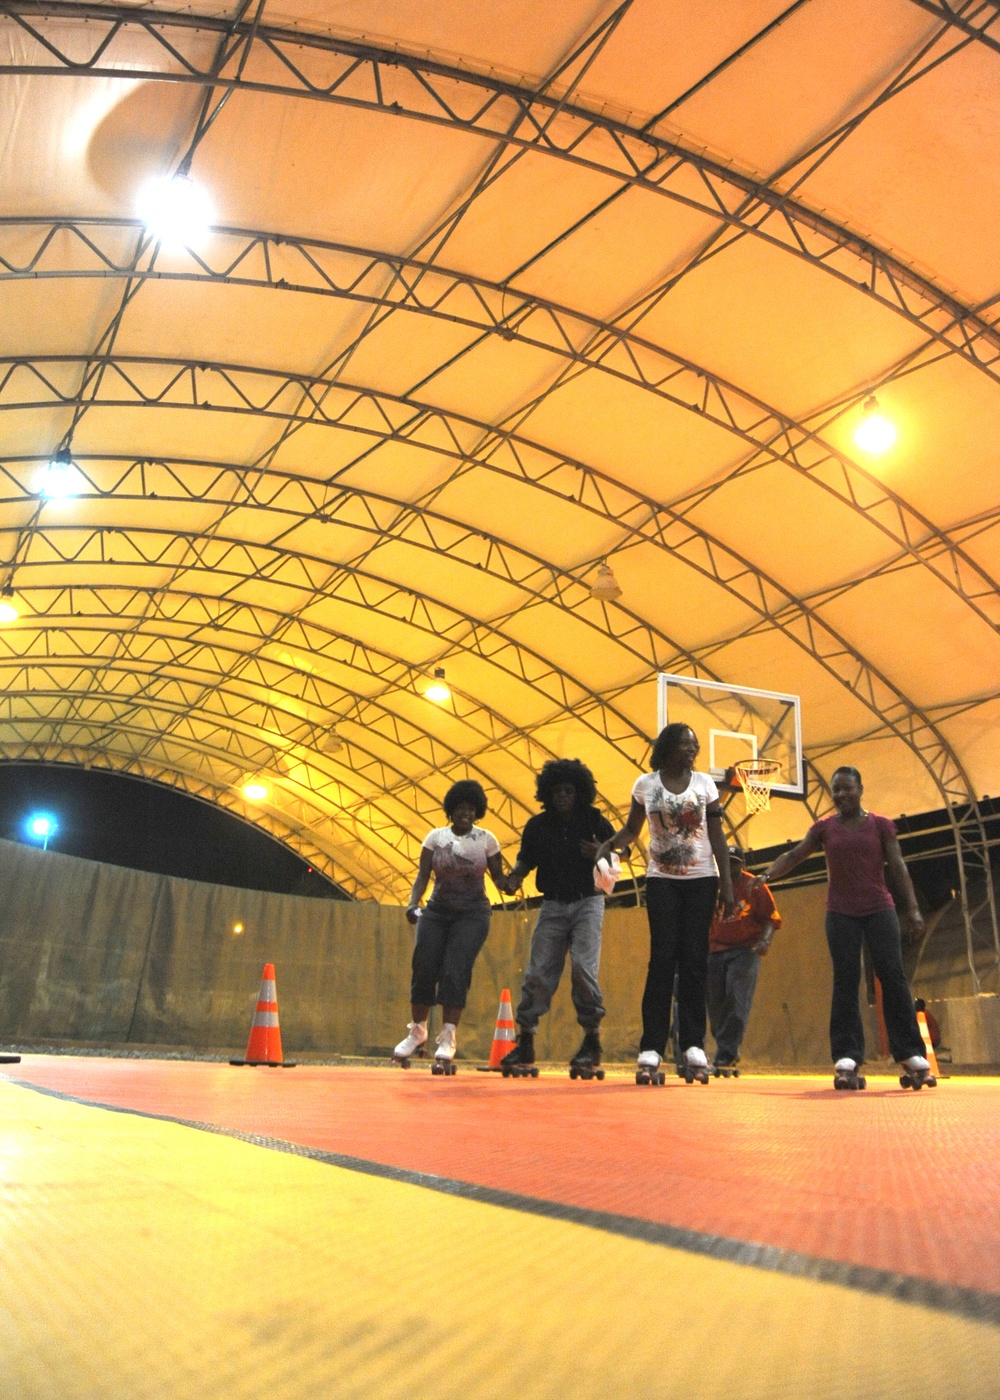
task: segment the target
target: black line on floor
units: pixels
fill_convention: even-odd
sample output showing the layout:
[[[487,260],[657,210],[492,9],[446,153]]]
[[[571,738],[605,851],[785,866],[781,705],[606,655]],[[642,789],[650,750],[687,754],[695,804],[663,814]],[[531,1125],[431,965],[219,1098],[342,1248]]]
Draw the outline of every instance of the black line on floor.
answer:
[[[476,1202],[590,1228],[655,1245],[783,1275],[832,1284],[1000,1327],[1000,1295],[857,1264],[848,1264],[779,1248],[520,1194],[341,1154],[229,1127],[90,1100],[4,1074],[7,1081],[46,1096],[115,1113],[168,1123],[237,1140],[243,1143]]]

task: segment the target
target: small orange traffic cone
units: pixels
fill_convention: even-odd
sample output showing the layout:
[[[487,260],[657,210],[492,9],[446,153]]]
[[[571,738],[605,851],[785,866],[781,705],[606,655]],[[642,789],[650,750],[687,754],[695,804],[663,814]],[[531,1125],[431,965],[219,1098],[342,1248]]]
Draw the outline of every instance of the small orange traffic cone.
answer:
[[[248,1041],[245,1060],[230,1060],[230,1065],[262,1065],[272,1067],[294,1067],[293,1063],[283,1060],[276,991],[275,970],[273,963],[264,966],[255,1012]]]
[[[499,1068],[501,1059],[514,1048],[516,1033],[511,1002],[511,995],[509,989],[503,989],[501,996],[489,1061],[489,1069]]]

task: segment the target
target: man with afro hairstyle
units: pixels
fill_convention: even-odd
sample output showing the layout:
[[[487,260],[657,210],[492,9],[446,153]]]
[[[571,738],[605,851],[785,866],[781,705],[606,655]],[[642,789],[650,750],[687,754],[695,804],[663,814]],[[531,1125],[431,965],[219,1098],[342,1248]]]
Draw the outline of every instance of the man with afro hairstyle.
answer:
[[[504,885],[507,893],[515,894],[528,871],[536,869],[536,884],[543,898],[531,940],[530,956],[516,1015],[519,1029],[518,1043],[502,1062],[513,1066],[535,1063],[534,1038],[540,1017],[548,1011],[569,951],[572,971],[572,998],[585,1039],[571,1064],[596,1067],[601,1061],[599,1026],[606,1012],[598,981],[604,902],[603,894],[595,892],[594,861],[599,845],[614,833],[612,826],[594,805],[596,786],[592,771],[576,758],[547,761],[536,779],[536,797],[544,810],[529,819],[524,829],[518,858]]]

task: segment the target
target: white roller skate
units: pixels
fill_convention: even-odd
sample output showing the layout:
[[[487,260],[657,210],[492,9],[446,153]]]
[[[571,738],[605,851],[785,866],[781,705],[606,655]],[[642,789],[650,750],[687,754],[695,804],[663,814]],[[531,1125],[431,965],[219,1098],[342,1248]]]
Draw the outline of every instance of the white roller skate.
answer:
[[[662,1086],[665,1082],[665,1075],[660,1069],[661,1057],[658,1052],[651,1050],[641,1051],[637,1059],[636,1085],[651,1085]]]
[[[683,1078],[687,1084],[698,1082],[704,1085],[709,1082],[709,1069],[707,1057],[703,1049],[696,1046],[690,1046],[684,1053],[684,1059],[682,1071]]]
[[[428,1037],[427,1026],[426,1022],[408,1024],[408,1035],[395,1048],[393,1052],[393,1061],[404,1069],[409,1068],[409,1061],[412,1056],[417,1055],[423,1056],[425,1052],[424,1047]]]
[[[442,1026],[441,1030],[436,1039],[436,1049],[432,1069],[433,1075],[454,1075],[457,1071],[457,1067],[453,1063],[457,1048],[456,1037],[456,1025],[446,1021]]]
[[[902,1087],[919,1091],[923,1086],[936,1087],[937,1080],[930,1067],[928,1060],[922,1056],[915,1055],[901,1062],[904,1072],[900,1077],[900,1083]]]
[[[866,1078],[857,1072],[859,1067],[856,1061],[849,1057],[843,1057],[835,1063],[834,1089],[839,1090],[862,1090],[866,1088]]]

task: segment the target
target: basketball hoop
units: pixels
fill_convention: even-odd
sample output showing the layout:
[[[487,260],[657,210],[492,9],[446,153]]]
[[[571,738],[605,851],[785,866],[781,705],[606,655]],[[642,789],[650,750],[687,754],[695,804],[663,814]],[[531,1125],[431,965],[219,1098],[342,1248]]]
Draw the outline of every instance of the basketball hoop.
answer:
[[[752,815],[760,811],[770,809],[771,788],[774,780],[782,767],[779,761],[765,759],[753,759],[736,763],[735,768],[736,775],[744,791],[745,803],[748,815]]]

